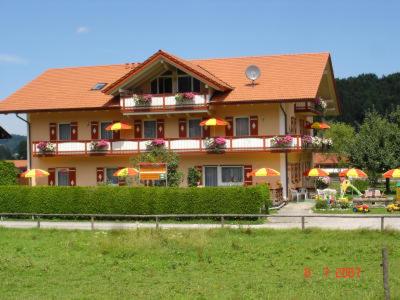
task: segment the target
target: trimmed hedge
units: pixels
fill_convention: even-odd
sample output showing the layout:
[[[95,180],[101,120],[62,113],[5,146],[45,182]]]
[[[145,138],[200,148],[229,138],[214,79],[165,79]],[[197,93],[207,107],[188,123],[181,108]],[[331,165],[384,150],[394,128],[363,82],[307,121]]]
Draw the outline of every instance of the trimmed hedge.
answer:
[[[154,187],[150,188],[142,187],[115,187],[109,186],[87,187],[50,187],[46,186],[36,187],[10,186],[0,187],[0,213],[47,213],[98,214],[197,214],[230,213],[247,214],[260,213],[260,209],[265,206],[267,210],[270,205],[268,188],[264,186],[244,187],[218,187],[192,188]]]

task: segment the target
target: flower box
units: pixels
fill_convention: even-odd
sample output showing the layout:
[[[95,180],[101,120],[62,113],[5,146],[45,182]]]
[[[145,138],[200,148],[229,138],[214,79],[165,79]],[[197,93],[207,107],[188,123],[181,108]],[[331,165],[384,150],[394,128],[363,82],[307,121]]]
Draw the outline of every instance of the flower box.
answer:
[[[287,135],[285,136],[276,136],[271,139],[271,146],[274,147],[288,147],[292,146],[293,138],[291,135]]]
[[[326,110],[327,106],[326,100],[325,102],[322,98],[316,98],[314,103],[315,105],[315,109],[320,112],[324,112]]]
[[[55,150],[55,145],[53,143],[49,142],[42,141],[37,144],[37,148],[41,154],[50,154],[54,152]]]
[[[95,152],[105,151],[107,150],[109,146],[109,142],[105,140],[101,140],[99,141],[91,141],[89,148],[90,148],[90,151]]]
[[[221,137],[217,137],[213,138],[207,138],[205,141],[205,146],[208,152],[211,153],[221,153],[225,152],[226,145],[226,141],[225,138]]]
[[[177,104],[187,104],[192,103],[195,97],[195,94],[191,92],[187,92],[183,93],[179,93],[175,95],[175,99]]]
[[[147,149],[150,150],[157,148],[161,148],[165,147],[165,140],[160,138],[159,139],[155,139],[151,141],[146,144]]]
[[[148,106],[150,105],[152,100],[152,96],[151,94],[147,94],[141,95],[134,94],[133,97],[134,103],[135,101],[136,106]]]

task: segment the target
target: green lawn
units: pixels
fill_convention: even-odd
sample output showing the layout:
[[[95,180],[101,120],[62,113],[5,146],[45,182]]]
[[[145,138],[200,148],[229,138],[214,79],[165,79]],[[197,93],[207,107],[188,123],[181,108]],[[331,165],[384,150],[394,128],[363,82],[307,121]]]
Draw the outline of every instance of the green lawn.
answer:
[[[382,278],[380,265],[381,245],[387,245],[390,252],[391,285],[393,298],[400,298],[400,278],[397,273],[400,267],[400,233],[364,231],[278,230],[162,230],[113,231],[108,232],[0,229],[0,271],[1,279],[0,290],[1,298],[42,299],[79,299],[118,299],[168,299],[172,298],[187,299],[382,299]],[[361,268],[360,278],[346,279],[335,277],[335,269],[344,267],[351,268]],[[313,272],[310,278],[304,278],[304,268],[308,268]],[[331,270],[327,279],[323,275],[324,266]]]
[[[323,209],[319,209],[313,208],[313,211],[318,214],[363,214],[359,212],[355,213],[353,212],[352,208],[344,209],[329,209],[325,210]],[[389,212],[385,209],[387,208],[370,208],[370,212],[367,214],[389,214],[387,215],[394,214],[400,214],[400,211]]]

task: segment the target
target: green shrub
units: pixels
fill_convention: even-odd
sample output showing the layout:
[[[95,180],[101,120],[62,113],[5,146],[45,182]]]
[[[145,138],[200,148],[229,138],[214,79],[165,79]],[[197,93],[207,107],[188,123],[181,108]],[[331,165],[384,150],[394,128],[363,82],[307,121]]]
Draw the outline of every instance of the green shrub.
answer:
[[[362,193],[366,190],[367,190],[370,184],[368,180],[352,180],[351,183]],[[351,193],[351,189],[349,189],[350,194]]]
[[[315,208],[318,209],[327,209],[328,207],[327,201],[325,200],[316,200]]]
[[[16,185],[19,172],[12,162],[0,161],[0,185]]]
[[[46,186],[38,187],[12,186],[0,187],[0,212],[7,213],[59,213],[92,214],[213,214],[217,213],[236,214],[250,214],[259,213],[262,207],[266,206],[267,212],[270,204],[268,187],[264,186],[244,187],[211,187],[199,188],[155,187],[151,188],[145,187],[115,187],[109,186],[87,187],[50,187]]]
[[[193,167],[192,167],[188,169],[187,182],[189,187],[196,187],[201,178],[201,172],[195,168]]]

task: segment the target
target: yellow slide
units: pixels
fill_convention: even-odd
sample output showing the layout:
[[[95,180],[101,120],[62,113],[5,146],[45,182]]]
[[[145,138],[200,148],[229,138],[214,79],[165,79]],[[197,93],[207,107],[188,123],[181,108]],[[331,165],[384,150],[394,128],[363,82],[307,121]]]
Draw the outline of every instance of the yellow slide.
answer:
[[[362,194],[355,186],[351,184],[349,180],[345,180],[341,183],[340,187],[341,191],[341,198],[343,198],[348,188],[352,188],[357,194],[358,196],[362,196]]]

